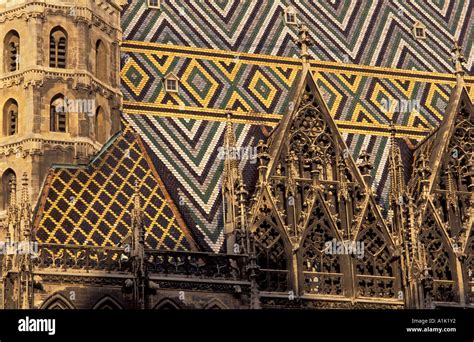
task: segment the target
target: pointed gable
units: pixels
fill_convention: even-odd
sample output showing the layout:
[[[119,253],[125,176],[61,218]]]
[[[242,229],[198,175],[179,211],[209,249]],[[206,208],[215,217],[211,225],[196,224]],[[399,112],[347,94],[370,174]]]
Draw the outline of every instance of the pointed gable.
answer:
[[[269,173],[274,172],[278,165],[276,161],[278,156],[286,158],[285,149],[294,147],[300,150],[313,144],[321,148],[315,153],[319,156],[311,156],[316,158],[323,159],[342,154],[347,164],[350,169],[355,181],[362,185],[364,183],[361,175],[333,119],[317,85],[313,75],[310,70],[303,68],[294,100],[292,101],[294,110],[289,114],[285,116],[275,131],[270,147],[270,155],[271,159],[268,170]],[[330,178],[332,176],[323,170],[323,174]],[[327,151],[326,155],[320,154]]]
[[[421,143],[417,147],[414,154],[413,167],[413,176],[410,182],[410,195],[420,203],[424,203],[429,198],[439,210],[433,214],[449,228],[448,236],[458,239],[462,239],[463,244],[469,232],[462,232],[471,229],[472,223],[469,202],[472,196],[472,175],[473,161],[472,134],[474,126],[474,109],[463,82],[458,82],[457,86],[453,89],[447,109],[446,116],[438,128],[434,131]]]
[[[312,74],[304,63],[293,105],[293,109],[272,133],[267,144],[261,142],[259,146],[259,177],[251,214],[251,230],[256,241],[256,254],[267,258],[263,260],[262,274],[269,282],[261,284],[266,292],[284,288],[280,285],[289,283],[292,291],[312,295],[341,296],[397,298],[400,288],[397,260],[391,257],[396,247],[391,235],[376,203],[369,184],[371,167],[368,154],[359,165],[354,161],[323,99]],[[283,254],[288,261],[287,270],[282,270],[283,263],[268,263],[268,256]],[[359,261],[356,254],[365,255]]]
[[[140,138],[129,127],[109,141],[90,164],[86,166],[56,166],[51,169],[43,187],[35,222],[34,230],[37,242],[92,246],[119,246],[130,237],[131,222],[130,214],[133,206],[134,185],[137,180],[143,206],[146,248],[173,250],[195,250],[195,244],[148,157]]]
[[[450,152],[449,149],[450,142],[453,148],[456,143],[452,144],[451,141],[458,138],[457,133],[462,135],[462,131],[469,131],[472,127],[474,121],[473,106],[468,94],[467,89],[462,85],[458,85],[453,90],[446,110],[446,114],[440,126],[434,130],[431,134],[416,147],[414,155],[414,165],[421,159],[422,154],[428,161],[428,165],[431,171],[430,183],[432,184],[442,165],[442,160],[445,155]],[[452,154],[457,157],[456,151],[451,150]],[[466,152],[462,149],[457,152],[463,153]],[[473,151],[471,149],[468,153]]]
[[[298,231],[304,229],[304,220],[298,215],[308,215],[310,197],[314,196],[312,188],[313,184],[318,183],[322,190],[329,192],[333,197],[325,195],[325,200],[329,201],[328,208],[330,214],[337,216],[338,229],[343,229],[339,221],[338,210],[338,204],[342,197],[355,204],[350,213],[350,221],[359,216],[367,204],[368,186],[365,181],[350,153],[323,99],[312,74],[309,70],[303,69],[299,84],[293,104],[294,110],[286,116],[272,134],[269,140],[268,153],[269,161],[266,167],[266,178],[269,184],[268,191],[278,208],[277,212],[283,213],[281,220],[289,230],[291,236],[299,235]],[[286,203],[285,198],[289,198],[292,203]]]
[[[474,130],[474,109],[464,82],[462,65],[465,61],[456,42],[453,51],[453,60],[455,67],[456,85],[451,94],[444,118],[439,127],[417,146],[414,153],[412,178],[408,184],[408,200],[414,202],[409,207],[407,220],[411,225],[407,230],[409,240],[415,252],[407,257],[414,260],[407,264],[411,273],[418,279],[423,279],[418,275],[422,272],[424,278],[433,282],[433,287],[418,295],[435,302],[457,302],[461,304],[472,301],[473,290],[472,283],[472,271],[473,187],[473,157],[472,138]]]

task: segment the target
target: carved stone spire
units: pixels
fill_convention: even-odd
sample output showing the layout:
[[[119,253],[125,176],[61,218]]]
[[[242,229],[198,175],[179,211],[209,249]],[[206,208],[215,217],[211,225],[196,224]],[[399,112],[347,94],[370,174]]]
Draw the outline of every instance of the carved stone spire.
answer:
[[[31,234],[31,205],[29,196],[28,185],[29,184],[28,179],[26,172],[22,175],[22,190],[20,204],[20,215],[21,229],[22,235],[24,241],[29,241]]]
[[[258,186],[262,186],[262,185],[266,180],[266,175],[268,168],[268,163],[270,159],[270,157],[268,153],[268,146],[263,140],[259,140],[257,147],[257,157],[259,165],[258,164],[259,178],[257,185]]]
[[[238,163],[236,159],[236,146],[234,132],[230,112],[227,117],[227,118],[223,150],[221,154],[221,158],[224,158],[224,168],[222,190],[224,205],[224,230],[226,241],[227,251],[230,255],[236,252],[236,237],[238,226],[237,218],[240,211],[240,205],[237,198],[237,193],[239,190],[239,184],[241,180],[239,173]]]
[[[367,186],[370,187],[370,182],[371,178],[370,171],[371,171],[373,167],[370,161],[370,154],[365,150],[364,149],[359,157],[362,160],[359,164],[359,169],[364,179]]]
[[[462,53],[462,50],[457,41],[455,41],[453,47],[451,51],[453,53],[452,60],[452,61],[454,65],[454,73],[457,77],[458,81],[462,79],[464,75],[463,64],[467,61]]]
[[[308,27],[304,24],[302,24],[299,29],[298,36],[299,36],[297,41],[296,42],[297,46],[301,49],[300,56],[305,64],[306,61],[307,62],[310,56],[309,53],[309,47],[313,45],[313,42],[309,34],[309,32]]]
[[[389,169],[391,180],[390,196],[392,201],[396,201],[399,194],[398,193],[396,168],[397,158],[397,150],[398,146],[397,146],[395,137],[396,131],[395,127],[391,121],[390,126],[390,144],[389,165]]]
[[[406,208],[406,196],[403,165],[401,159],[401,154],[399,146],[396,139],[396,130],[394,124],[390,123],[390,142],[389,165],[390,182],[389,197],[389,204],[391,219],[391,229],[397,244],[401,246],[404,235],[404,229],[406,225],[406,218],[404,215]]]
[[[404,200],[402,198],[405,189],[404,174],[403,165],[401,159],[401,155],[400,148],[397,142],[396,137],[396,128],[392,122],[390,125],[390,144],[389,165],[389,169],[391,180],[391,185],[390,194],[392,202],[398,203]]]
[[[238,162],[235,157],[236,153],[236,144],[232,121],[231,120],[231,115],[230,112],[227,116],[226,126],[224,140],[224,158],[225,156],[224,165],[224,179],[230,181],[234,184],[238,180],[239,176]]]
[[[7,239],[11,239],[14,241],[18,241],[19,236],[18,231],[18,208],[16,196],[16,177],[12,177],[9,184],[10,188],[10,193],[7,214]]]
[[[31,209],[31,205],[29,195],[29,183],[27,173],[25,172],[22,177],[22,183],[21,196],[19,206],[19,221],[20,239],[23,241],[25,253],[19,256],[19,263],[18,267],[19,271],[19,307],[23,309],[28,309],[32,306],[33,276],[33,265],[31,255],[33,253],[31,241],[32,216]]]
[[[142,309],[146,309],[146,297],[145,292],[148,281],[147,276],[147,270],[145,266],[144,228],[143,225],[143,211],[141,207],[140,194],[138,180],[135,180],[134,186],[133,207],[131,215],[132,221],[132,250],[131,254],[132,258],[132,273],[134,274],[133,287],[133,292],[134,302],[137,308]]]
[[[7,224],[6,239],[7,245],[18,240],[16,236],[18,229],[18,208],[16,198],[16,178],[12,177],[9,182],[9,197],[7,213]],[[13,267],[14,261],[13,255],[7,250],[5,256],[2,261],[2,277],[6,276],[7,272],[11,271]]]
[[[144,257],[144,240],[143,217],[143,212],[141,207],[140,194],[138,180],[136,180],[134,185],[133,206],[131,215],[132,221],[132,256],[139,257]]]

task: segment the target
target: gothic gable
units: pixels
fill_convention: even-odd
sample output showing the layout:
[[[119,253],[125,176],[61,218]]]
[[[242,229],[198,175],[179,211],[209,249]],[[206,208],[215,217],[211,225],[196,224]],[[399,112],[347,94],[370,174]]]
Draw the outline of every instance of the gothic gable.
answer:
[[[294,103],[296,109],[285,118],[273,134],[272,138],[269,142],[268,153],[269,160],[266,166],[266,183],[262,190],[266,188],[276,206],[276,211],[289,236],[295,243],[304,230],[316,196],[316,186],[320,189],[331,216],[340,232],[347,235],[364,208],[363,203],[369,195],[365,182],[342,138],[323,100],[312,75],[309,71],[303,71],[303,80],[300,84]],[[348,211],[341,214],[341,206],[348,206]]]
[[[400,287],[397,277],[397,259],[392,257],[395,246],[369,186],[371,166],[366,153],[359,165],[354,161],[322,97],[311,72],[304,66],[296,96],[292,103],[294,108],[282,121],[272,134],[267,144],[261,142],[259,146],[258,161],[259,176],[251,212],[251,231],[255,237],[258,256],[263,254],[262,241],[265,241],[266,257],[277,255],[287,257],[287,269],[283,270],[285,263],[280,261],[272,266],[278,269],[268,270],[268,263],[264,259],[265,290],[273,290],[267,286],[270,273],[274,278],[278,274],[292,284],[289,288],[301,294],[316,296],[377,297],[396,299]]]
[[[410,195],[414,198],[421,209],[419,220],[422,220],[429,201],[431,201],[435,210],[433,214],[440,223],[445,235],[452,240],[457,253],[461,253],[466,247],[466,241],[472,228],[472,191],[473,155],[472,138],[474,130],[474,110],[465,88],[459,86],[454,89],[446,117],[438,129],[431,134],[415,151],[413,179],[409,187]]]
[[[418,145],[414,153],[413,170],[412,178],[407,187],[407,199],[409,203],[404,220],[408,223],[405,233],[410,248],[414,252],[406,252],[409,279],[417,279],[422,288],[414,291],[412,306],[429,306],[434,302],[458,302],[462,304],[471,300],[472,294],[471,277],[472,252],[469,238],[472,234],[473,216],[473,192],[472,178],[473,170],[472,159],[473,155],[472,146],[474,115],[473,105],[469,97],[458,64],[463,59],[459,55],[456,67],[457,83],[451,94],[445,117],[440,126]],[[422,298],[422,302],[416,302],[416,298]]]
[[[439,219],[449,227],[449,235],[456,239],[461,239],[460,243],[464,244],[472,225],[472,198],[473,184],[472,185],[473,159],[474,113],[471,102],[464,91],[464,95],[461,100],[450,130],[450,134],[446,140],[444,152],[437,166],[434,171],[436,173],[433,178],[432,193],[433,202],[438,211]]]

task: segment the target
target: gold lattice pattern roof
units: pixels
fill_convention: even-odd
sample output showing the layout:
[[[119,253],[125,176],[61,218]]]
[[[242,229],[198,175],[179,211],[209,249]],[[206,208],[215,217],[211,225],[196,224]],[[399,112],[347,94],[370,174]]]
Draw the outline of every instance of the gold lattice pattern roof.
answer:
[[[99,246],[117,246],[129,239],[131,228],[131,212],[133,205],[134,183],[138,181],[141,203],[144,215],[145,243],[148,248],[176,250],[195,250],[195,244],[156,171],[149,159],[141,139],[131,129],[127,128],[112,139],[88,166],[66,167],[61,166],[52,168],[44,185],[35,221],[36,238],[39,242]]]

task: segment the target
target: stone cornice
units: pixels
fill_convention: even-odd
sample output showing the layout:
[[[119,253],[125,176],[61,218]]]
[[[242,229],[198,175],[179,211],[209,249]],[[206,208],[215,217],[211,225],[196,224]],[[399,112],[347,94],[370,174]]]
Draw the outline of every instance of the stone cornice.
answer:
[[[102,284],[113,285],[122,287],[126,279],[133,278],[133,274],[128,272],[109,272],[105,271],[97,272],[85,272],[69,271],[65,274],[64,270],[59,271],[43,270],[35,270],[34,274],[40,276],[44,283],[53,283],[58,282],[63,283],[82,284]],[[244,293],[250,292],[250,283],[241,281],[221,281],[211,278],[201,279],[197,277],[190,277],[186,276],[170,278],[158,275],[150,276],[150,280],[159,283],[160,289],[176,289],[202,291],[222,292],[235,293],[235,287],[239,286]]]
[[[72,149],[84,155],[92,155],[102,147],[98,144],[94,143],[88,138],[79,137],[71,138],[68,135],[67,138],[71,140],[47,139],[40,137],[44,135],[37,135],[39,136],[29,137],[18,141],[6,143],[2,143],[2,139],[0,139],[0,157],[6,157],[15,153],[20,158],[24,158],[30,155],[40,155],[44,152],[46,145],[51,149],[59,149],[63,150]]]
[[[8,88],[14,86],[22,85],[24,89],[30,86],[35,87],[41,87],[47,81],[52,80],[65,83],[69,81],[73,81],[73,89],[83,88],[90,91],[98,92],[107,98],[113,98],[114,94],[120,97],[122,96],[119,88],[113,88],[102,82],[94,76],[89,71],[74,69],[59,69],[39,67],[36,67],[25,70],[7,74],[0,76],[0,89]]]
[[[110,36],[116,33],[116,35],[121,35],[120,19],[117,26],[112,25],[99,16],[94,13],[90,8],[82,6],[76,6],[42,3],[44,2],[31,2],[10,9],[2,10],[0,8],[0,24],[13,20],[21,18],[28,20],[31,18],[43,18],[47,15],[54,15],[69,16],[74,12],[74,22],[83,22],[89,25],[95,25]],[[120,8],[109,0],[110,1],[100,1],[96,0],[96,3],[106,4],[106,7],[102,6],[100,7],[109,13],[113,13],[116,10],[120,16]]]

